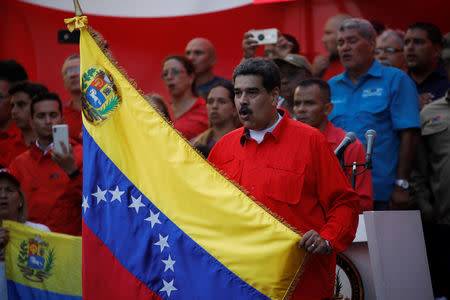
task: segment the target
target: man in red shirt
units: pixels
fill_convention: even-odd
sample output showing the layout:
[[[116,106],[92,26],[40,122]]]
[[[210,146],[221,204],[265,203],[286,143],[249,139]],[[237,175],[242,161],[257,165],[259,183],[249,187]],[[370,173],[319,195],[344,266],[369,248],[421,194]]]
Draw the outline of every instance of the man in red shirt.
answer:
[[[8,92],[12,84],[16,82],[29,79],[24,67],[18,63],[14,60],[2,60],[0,63],[0,141],[6,140],[15,136],[21,132],[14,122],[12,122],[10,111],[10,96]]]
[[[43,85],[38,83],[32,83],[28,81],[23,81],[16,84],[11,88],[9,89],[11,110],[11,116],[13,121],[20,130],[20,133],[8,139],[9,140],[0,141],[0,165],[7,167],[14,158],[29,148],[30,144],[36,140],[36,135],[31,126],[31,112],[30,114],[31,99],[40,93],[48,92],[47,88]]]
[[[311,78],[301,82],[295,90],[294,97],[294,115],[297,120],[309,125],[318,129],[323,133],[330,144],[331,148],[335,150],[346,136],[346,131],[336,127],[328,120],[328,116],[334,108],[331,102],[331,93],[329,85],[326,81],[316,78]],[[373,210],[373,191],[372,180],[370,170],[368,170],[357,176],[355,189],[359,195],[361,200],[359,204],[358,213],[369,210]],[[344,161],[346,165],[350,165],[354,162],[361,164],[365,164],[365,151],[364,147],[360,141],[358,140],[348,146],[344,153]],[[357,167],[357,173],[363,172],[363,167]],[[352,168],[348,167],[345,172],[351,174]]]
[[[31,144],[30,149],[19,155],[11,162],[10,167],[17,175],[27,199],[29,221],[47,225],[52,231],[75,235],[81,235],[81,227],[82,169],[82,147],[78,145],[66,147],[62,143],[63,153],[53,152],[53,145],[52,126],[63,123],[61,102],[57,94],[51,93],[44,93],[33,99],[31,106],[32,125],[37,135],[37,141]]]
[[[333,297],[336,262],[335,254],[347,248],[353,241],[358,222],[357,207],[359,199],[357,195],[350,187],[329,144],[318,130],[286,117],[277,107],[280,85],[280,73],[276,65],[271,61],[258,58],[245,60],[235,70],[233,76],[236,106],[241,121],[244,126],[224,136],[214,147],[208,158],[214,165],[247,190],[257,200],[274,213],[280,216],[288,223],[304,234],[299,246],[304,248],[310,255],[293,295],[293,299],[320,299]]]
[[[72,139],[81,144],[82,144],[82,129],[81,106],[80,72],[80,56],[77,54],[68,57],[65,61],[62,68],[62,78],[64,82],[65,87],[69,92],[71,96],[71,102],[64,105],[63,110],[63,114],[65,119],[65,123],[69,125],[69,134]]]

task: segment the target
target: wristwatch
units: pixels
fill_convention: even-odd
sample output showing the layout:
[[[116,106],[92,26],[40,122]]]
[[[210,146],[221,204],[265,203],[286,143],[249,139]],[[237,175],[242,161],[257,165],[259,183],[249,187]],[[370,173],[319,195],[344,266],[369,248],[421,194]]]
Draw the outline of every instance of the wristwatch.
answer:
[[[409,182],[407,180],[403,179],[398,179],[395,181],[395,185],[396,185],[403,189],[407,190],[409,187]]]

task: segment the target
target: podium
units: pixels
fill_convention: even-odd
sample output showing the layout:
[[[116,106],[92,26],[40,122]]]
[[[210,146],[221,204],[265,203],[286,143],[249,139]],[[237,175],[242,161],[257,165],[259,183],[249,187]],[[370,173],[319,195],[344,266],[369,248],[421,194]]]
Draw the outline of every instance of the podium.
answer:
[[[369,211],[359,216],[359,223],[356,235],[352,245],[342,253],[341,260],[338,256],[337,274],[341,275],[339,281],[341,292],[337,299],[396,300],[406,299],[411,300],[433,300],[432,288],[420,215],[419,211]],[[362,283],[362,287],[357,286]]]

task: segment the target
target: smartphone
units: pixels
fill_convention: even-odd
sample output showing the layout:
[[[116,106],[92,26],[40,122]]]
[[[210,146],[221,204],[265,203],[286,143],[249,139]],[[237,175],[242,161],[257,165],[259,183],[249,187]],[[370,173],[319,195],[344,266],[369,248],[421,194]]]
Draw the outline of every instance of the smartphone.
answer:
[[[254,30],[248,31],[253,35],[253,39],[257,42],[258,45],[271,44],[276,44],[278,40],[278,32],[276,28],[270,28],[272,29]]]
[[[53,125],[52,127],[54,150],[55,151],[59,153],[63,153],[62,146],[61,148],[60,142],[62,141],[65,145],[67,150],[68,148],[69,150],[69,138],[68,125],[66,124],[63,124],[59,125]]]
[[[80,32],[79,30],[75,30],[71,32],[69,30],[65,29],[62,29],[58,30],[58,43],[63,44],[79,44],[80,36]]]

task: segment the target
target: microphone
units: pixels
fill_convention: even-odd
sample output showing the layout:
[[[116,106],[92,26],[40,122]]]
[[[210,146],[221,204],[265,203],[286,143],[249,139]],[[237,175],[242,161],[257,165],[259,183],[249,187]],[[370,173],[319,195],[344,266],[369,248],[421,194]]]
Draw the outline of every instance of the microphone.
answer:
[[[351,132],[348,132],[338,147],[336,148],[334,152],[337,157],[340,158],[341,158],[346,148],[351,144],[356,141],[356,137],[355,133]]]
[[[374,142],[376,138],[376,131],[372,129],[370,129],[365,133],[366,143],[366,157],[365,168],[368,169],[372,169],[372,154],[373,150]]]

